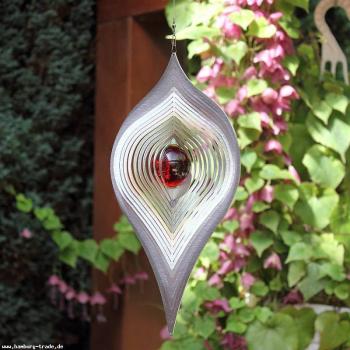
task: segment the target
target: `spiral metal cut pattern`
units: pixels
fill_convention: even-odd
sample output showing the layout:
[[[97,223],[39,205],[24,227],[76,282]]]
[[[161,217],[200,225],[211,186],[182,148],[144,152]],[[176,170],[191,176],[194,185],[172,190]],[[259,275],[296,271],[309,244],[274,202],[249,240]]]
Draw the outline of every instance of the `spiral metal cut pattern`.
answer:
[[[177,89],[173,88],[168,97],[155,108],[129,127],[123,135],[115,151],[114,172],[120,174],[117,184],[126,202],[133,205],[138,215],[153,234],[153,239],[163,253],[171,269],[175,266],[189,241],[205,219],[207,214],[214,210],[217,205],[226,194],[225,188],[227,180],[233,175],[226,166],[227,159],[232,157],[229,147],[216,125],[205,119],[191,106],[186,103]],[[179,186],[186,191],[178,196],[172,196],[172,192],[179,190],[167,188],[158,177],[155,170],[155,160],[159,158],[167,145],[176,143],[188,153],[191,162],[190,175],[190,180]]]

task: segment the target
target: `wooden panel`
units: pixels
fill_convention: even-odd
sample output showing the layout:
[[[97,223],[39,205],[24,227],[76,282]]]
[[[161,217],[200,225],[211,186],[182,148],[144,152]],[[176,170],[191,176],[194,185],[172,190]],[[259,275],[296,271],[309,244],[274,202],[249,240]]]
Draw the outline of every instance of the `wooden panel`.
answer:
[[[170,53],[169,42],[164,38],[168,30],[162,13],[138,16],[137,18],[129,17],[99,25],[97,37],[97,82],[96,105],[95,140],[94,209],[94,236],[98,240],[113,234],[112,227],[120,213],[114,195],[110,178],[109,164],[113,141],[122,122],[131,109],[154,85],[160,77],[168,61]],[[140,260],[141,268],[149,273],[151,281],[145,282],[142,293],[139,287],[132,287],[124,297],[118,311],[113,311],[111,305],[105,307],[108,322],[101,324],[94,323],[92,327],[91,348],[95,350],[105,349],[112,350],[154,350],[159,348],[161,342],[159,331],[165,324],[159,293],[153,273],[145,256],[142,254]],[[100,273],[94,272],[94,289],[104,290],[110,282]],[[128,269],[132,271],[135,264],[133,259],[127,263]]]
[[[149,13],[164,9],[168,2],[168,0],[99,0],[98,5],[98,21],[99,23],[116,20],[122,17],[133,16]]]
[[[94,174],[94,237],[98,240],[114,234],[112,228],[120,213],[115,198],[111,182],[109,167],[111,150],[115,136],[130,106],[128,74],[128,70],[130,59],[130,31],[132,19],[124,19],[99,26],[97,34],[96,101],[95,135]],[[109,303],[105,308],[108,322],[100,324],[95,322],[92,326],[92,335],[91,340],[92,350],[106,349],[115,350],[120,349],[121,335],[120,337],[121,311],[115,313]],[[108,286],[108,281],[100,272],[94,271],[93,275],[94,289],[99,290],[105,290]]]
[[[165,25],[163,16],[155,15],[148,15],[133,22],[132,33],[132,51],[130,85],[130,96],[132,105],[137,104],[157,82],[166,66],[170,55],[170,47],[168,42],[164,39],[167,28]],[[124,310],[122,328],[122,350],[134,350],[138,349],[147,350],[155,350],[160,347],[161,341],[159,333],[161,329],[165,324],[165,320],[161,302],[160,295],[153,273],[145,256],[143,255],[141,261],[141,265],[148,273],[151,278],[145,283],[143,293],[137,288],[131,290],[129,297],[124,300]]]

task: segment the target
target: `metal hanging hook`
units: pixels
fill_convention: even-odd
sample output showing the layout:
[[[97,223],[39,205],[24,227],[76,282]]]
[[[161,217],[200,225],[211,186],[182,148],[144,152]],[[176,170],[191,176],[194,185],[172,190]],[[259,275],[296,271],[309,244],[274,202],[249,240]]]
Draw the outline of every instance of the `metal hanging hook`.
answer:
[[[172,32],[172,44],[171,49],[172,53],[176,53],[176,27],[175,10],[175,1],[177,0],[173,0],[173,15]]]

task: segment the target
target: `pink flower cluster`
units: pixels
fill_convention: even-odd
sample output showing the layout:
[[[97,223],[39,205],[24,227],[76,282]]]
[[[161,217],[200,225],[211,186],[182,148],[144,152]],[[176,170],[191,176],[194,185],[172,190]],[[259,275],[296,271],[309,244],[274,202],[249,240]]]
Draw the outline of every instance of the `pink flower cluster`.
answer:
[[[51,275],[48,280],[48,284],[50,288],[50,299],[53,305],[57,305],[61,311],[66,309],[69,317],[74,319],[77,308],[80,307],[81,315],[81,319],[85,321],[90,321],[89,308],[92,314],[94,307],[96,310],[96,320],[99,322],[105,322],[106,318],[103,313],[103,306],[106,304],[107,300],[103,293],[98,291],[94,293],[90,294],[84,291],[79,292],[76,290],[57,275]],[[146,272],[139,272],[132,276],[128,275],[124,276],[119,282],[118,284],[114,283],[105,291],[113,296],[114,307],[117,307],[118,298],[122,293],[123,286],[132,285],[139,281],[142,282],[148,279],[148,276]]]

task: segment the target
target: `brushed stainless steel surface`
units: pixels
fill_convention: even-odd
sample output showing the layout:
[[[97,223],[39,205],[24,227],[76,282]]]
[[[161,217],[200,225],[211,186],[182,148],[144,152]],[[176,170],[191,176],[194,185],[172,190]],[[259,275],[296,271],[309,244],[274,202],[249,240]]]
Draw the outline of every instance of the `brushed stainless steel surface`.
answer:
[[[156,276],[163,300],[169,331],[172,332],[185,285],[200,252],[231,204],[238,184],[240,173],[240,158],[239,149],[234,131],[227,117],[220,107],[192,85],[181,68],[175,53],[173,52],[167,68],[159,82],[145,98],[131,112],[120,129],[114,144],[111,160],[111,174],[113,185],[119,204],[133,226],[146,252]],[[172,189],[166,187],[156,172],[156,159],[160,158],[165,148],[172,144],[176,144],[186,151],[191,162],[190,173],[187,180],[177,187]]]

